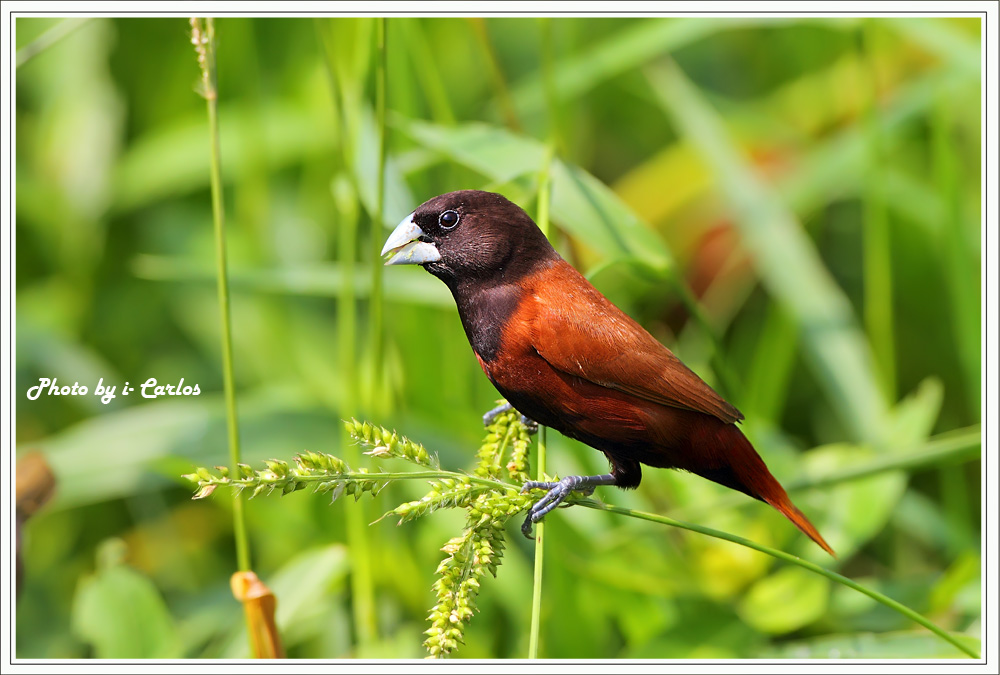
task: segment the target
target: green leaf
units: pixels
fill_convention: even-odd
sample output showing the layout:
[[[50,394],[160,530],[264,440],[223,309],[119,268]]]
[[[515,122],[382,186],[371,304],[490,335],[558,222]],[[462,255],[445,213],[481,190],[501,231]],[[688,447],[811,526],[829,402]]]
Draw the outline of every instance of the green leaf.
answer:
[[[919,444],[925,443],[933,430],[940,411],[944,396],[944,388],[940,380],[935,377],[928,377],[922,381],[914,391],[904,399],[893,409],[889,429],[890,446],[892,450],[899,451],[907,450]]]
[[[149,579],[127,566],[115,561],[83,580],[77,590],[72,611],[72,624],[75,632],[84,640],[92,645],[97,658],[131,659],[140,658],[177,658],[181,656],[178,637],[173,620],[157,588]],[[105,553],[110,546],[125,546],[119,540],[104,543]]]
[[[341,544],[333,544],[306,550],[299,553],[277,572],[268,584],[279,600],[276,610],[276,622],[283,631],[295,631],[300,623],[305,624],[322,609],[322,603],[316,603],[316,595],[344,583],[349,572],[349,561],[346,547]]]
[[[860,477],[825,488],[817,488],[805,505],[799,505],[815,517],[811,519],[842,559],[849,559],[851,555],[885,527],[905,489],[907,476],[901,469]],[[870,461],[874,453],[866,448],[841,444],[836,444],[814,449],[803,456],[803,469],[807,476],[821,476],[830,475]],[[806,550],[804,556],[811,559],[821,559],[815,552]]]
[[[584,170],[556,159],[551,164],[552,217],[561,227],[606,259],[633,258],[661,272],[672,267],[672,259],[664,243],[612,190]],[[449,159],[478,172],[497,183],[508,183],[520,177],[535,175],[542,164],[546,152],[544,143],[500,128],[478,123],[447,127],[397,117],[396,123],[417,142],[445,154]]]
[[[648,225],[642,221],[612,190],[581,168],[556,160],[551,167],[552,193],[552,217],[562,228],[571,233],[589,247],[609,259],[631,258],[642,262],[661,274],[673,267],[673,260],[665,245]]]
[[[533,139],[517,135],[505,129],[478,122],[449,127],[397,117],[393,120],[404,132],[423,145],[441,152],[454,161],[477,171],[497,182],[507,183],[524,174],[537,172],[541,166],[545,153],[543,144]]]
[[[791,632],[814,622],[825,614],[829,597],[829,581],[807,571],[797,568],[785,568],[753,584],[736,609],[745,622],[764,633],[781,634]]]
[[[221,410],[213,410],[203,402],[157,401],[144,405],[138,405],[90,418],[48,438],[35,443],[45,454],[56,476],[58,489],[50,508],[61,509],[123,496],[137,494],[149,487],[148,481],[151,462],[174,453],[182,440],[202,437],[211,421],[222,419]],[[130,397],[141,396],[138,385]]]
[[[976,551],[967,551],[959,556],[957,560],[950,566],[941,580],[936,583],[930,592],[930,611],[935,613],[949,611],[956,605],[970,604],[974,613],[979,613],[981,593],[981,556]]]
[[[220,394],[204,392],[199,396],[169,398],[193,399],[181,401],[157,399],[129,401],[129,407],[88,419],[30,444],[43,452],[56,477],[58,488],[48,510],[61,510],[126,496],[144,494],[176,483],[180,474],[189,472],[197,465],[211,465],[225,462],[225,424]],[[294,438],[298,447],[321,447],[339,425],[329,411],[304,413],[302,400],[284,399],[279,392],[259,389],[245,392],[240,399],[241,427],[245,432],[244,459],[252,463],[273,455],[275,447]],[[129,395],[129,399],[141,396],[134,380],[136,391]]]

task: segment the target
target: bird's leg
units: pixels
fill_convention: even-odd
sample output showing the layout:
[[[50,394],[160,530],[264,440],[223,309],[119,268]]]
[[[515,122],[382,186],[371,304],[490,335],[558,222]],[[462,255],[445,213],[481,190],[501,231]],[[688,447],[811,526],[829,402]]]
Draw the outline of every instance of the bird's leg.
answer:
[[[489,426],[498,416],[511,410],[513,410],[513,406],[509,402],[505,402],[486,413],[483,417],[483,422],[484,426]],[[537,423],[521,413],[520,419],[522,424],[527,427],[530,434],[537,432],[538,427]]]
[[[484,426],[488,426],[500,415],[513,409],[513,406],[509,402],[505,402],[489,411],[483,416],[483,422]]]
[[[538,522],[547,514],[558,506],[572,491],[583,491],[590,495],[596,486],[611,485],[617,485],[617,479],[611,474],[590,476],[568,476],[557,482],[528,481],[524,483],[521,493],[534,489],[544,489],[549,491],[532,506],[520,529],[527,538],[532,538],[531,532],[532,524]]]

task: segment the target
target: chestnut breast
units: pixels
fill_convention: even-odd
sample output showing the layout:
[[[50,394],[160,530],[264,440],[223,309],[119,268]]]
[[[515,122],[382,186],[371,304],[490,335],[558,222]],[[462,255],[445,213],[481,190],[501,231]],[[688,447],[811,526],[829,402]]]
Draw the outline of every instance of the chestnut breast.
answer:
[[[656,442],[651,436],[651,426],[661,406],[591,382],[581,377],[556,369],[537,352],[536,343],[539,333],[537,322],[545,314],[539,310],[551,300],[552,289],[563,289],[560,298],[571,305],[578,299],[585,305],[594,299],[569,297],[576,293],[587,293],[587,289],[565,284],[567,273],[578,274],[561,259],[559,263],[514,284],[490,289],[490,298],[481,298],[480,309],[469,311],[468,321],[463,313],[463,322],[470,337],[488,323],[496,327],[496,333],[488,339],[480,339],[473,347],[483,371],[502,395],[521,413],[542,424],[606,452],[632,447],[647,447]],[[484,320],[483,306],[506,309],[503,316]],[[582,348],[567,335],[564,343],[546,347],[571,351]],[[617,431],[611,439],[607,432],[609,426]]]

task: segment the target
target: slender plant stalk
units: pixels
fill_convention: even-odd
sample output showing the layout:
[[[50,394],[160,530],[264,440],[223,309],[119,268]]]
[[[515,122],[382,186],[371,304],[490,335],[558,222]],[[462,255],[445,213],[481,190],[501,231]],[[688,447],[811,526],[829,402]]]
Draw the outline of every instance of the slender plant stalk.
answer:
[[[544,522],[537,522],[535,526],[535,551],[533,577],[533,588],[529,640],[528,659],[538,659],[541,612],[541,601],[544,557]],[[537,222],[544,235],[549,236],[549,218],[551,185],[549,173],[554,148],[551,142],[547,147],[546,155],[539,178],[538,209]],[[547,428],[539,425],[536,459],[536,480],[545,481],[545,472],[547,437]]]
[[[384,347],[383,312],[383,262],[381,257],[382,237],[384,222],[386,170],[386,94],[387,76],[386,39],[387,19],[381,16],[377,21],[376,110],[376,118],[378,129],[378,170],[375,211],[372,224],[372,253],[371,257],[372,271],[372,282],[370,300],[370,340],[372,355],[371,407],[374,413],[383,413],[383,365]]]
[[[210,165],[210,177],[216,256],[217,284],[220,312],[223,379],[231,470],[237,472],[241,456],[233,368],[231,318],[228,283],[225,228],[221,172],[221,162],[217,102],[218,96],[214,28],[214,21],[211,17],[200,20],[191,18],[192,41],[195,45],[202,73],[201,92],[206,100],[209,125],[211,158]],[[238,569],[245,572],[251,568],[248,540],[243,504],[239,499],[233,504],[234,530]]]
[[[420,19],[414,19],[397,24],[406,39],[405,48],[410,60],[412,73],[419,83],[419,89],[434,121],[449,126],[454,125],[456,118],[449,101],[448,87],[445,83],[431,49],[429,40]]]
[[[548,141],[545,155],[538,179],[538,197],[537,224],[546,238],[550,238],[550,214],[551,190],[550,169],[556,147],[559,142],[557,111],[557,95],[555,87],[552,48],[552,21],[547,17],[541,19],[541,58],[544,83],[548,108]],[[528,653],[528,659],[539,659],[541,619],[541,601],[544,564],[544,521],[535,524],[535,552],[533,574],[533,585]],[[545,481],[547,443],[547,428],[539,425],[535,465],[537,481]]]
[[[974,257],[967,255],[965,240],[965,219],[960,186],[961,178],[952,129],[951,110],[952,102],[939,97],[934,106],[931,121],[932,154],[936,185],[945,202],[945,222],[952,224],[942,229],[938,241],[945,263],[945,278],[951,317],[950,324],[965,386],[968,410],[975,415],[980,411],[980,321],[978,283],[979,270]],[[971,536],[968,525],[971,521],[971,507],[965,487],[967,481],[963,467],[958,466],[944,467],[938,474],[939,486],[945,516],[949,524],[948,537],[950,552],[954,555],[961,554]]]
[[[371,236],[373,249],[371,257],[371,291],[369,299],[370,319],[369,331],[372,365],[372,380],[369,388],[368,407],[378,413],[384,412],[381,398],[383,370],[383,267],[381,257],[381,235],[384,220],[386,144],[386,18],[376,18],[376,111],[378,131],[378,169],[375,212],[372,216]],[[362,656],[377,640],[377,627],[371,559],[371,544],[368,537],[366,508],[348,509],[348,537],[352,550],[352,593],[354,618]],[[350,460],[355,466],[360,460],[360,452],[356,445],[348,444]],[[356,383],[354,390],[357,395],[358,388]]]
[[[486,57],[498,102],[504,118],[506,126],[515,131],[519,131],[521,127],[513,100],[508,87],[498,55],[489,34],[485,18],[479,17],[473,17],[468,19],[478,40],[482,46]]]
[[[709,340],[711,344],[711,361],[714,372],[720,384],[723,394],[733,397],[744,390],[739,377],[724,356],[725,352],[719,332],[712,324],[699,301],[684,278],[682,272],[675,268],[668,275],[668,281],[695,323]]]
[[[540,638],[542,585],[544,564],[544,520],[535,524],[535,549],[533,575],[533,585],[528,653],[528,659],[538,659]],[[547,433],[546,427],[539,425],[536,458],[536,480],[544,480],[544,473],[546,457]]]
[[[934,169],[934,183],[945,204],[944,221],[949,226],[940,228],[940,239],[936,242],[945,264],[943,271],[949,300],[951,318],[948,322],[952,329],[955,348],[964,380],[968,412],[974,419],[981,414],[981,335],[980,286],[981,272],[978,247],[972,243],[978,238],[978,230],[969,238],[967,211],[963,206],[962,186],[965,182],[961,169],[960,138],[955,132],[957,126],[952,118],[954,106],[952,98],[942,93],[937,96],[932,109],[931,124],[931,159]]]
[[[980,655],[964,645],[943,629],[913,610],[887,596],[866,587],[842,575],[788,553],[762,545],[742,537],[699,525],[674,520],[664,516],[605,504],[589,499],[583,499],[574,503],[593,509],[605,511],[687,530],[735,543],[753,549],[823,576],[872,598],[881,604],[894,610],[929,630],[964,653],[975,659],[979,659]]]
[[[349,173],[352,166],[352,144],[358,133],[358,116],[356,108],[361,103],[356,84],[351,77],[349,58],[341,58],[335,49],[346,50],[331,33],[336,19],[327,20],[317,19],[316,24],[331,88],[339,134],[343,165],[346,171],[334,181],[334,197],[339,215],[338,230],[338,256],[343,282],[339,289],[337,306],[338,340],[338,360],[342,375],[341,414],[358,411],[360,396],[358,371],[356,279],[360,211],[354,179]],[[377,631],[375,612],[374,585],[365,504],[357,504],[355,508],[343,510],[351,569],[350,581],[353,623],[359,651],[365,651],[375,642]],[[361,463],[361,451],[345,431],[341,440],[346,461],[353,467]]]
[[[338,323],[339,360],[344,382],[342,410],[356,410],[359,396],[356,333],[356,316],[357,312],[354,284],[356,262],[355,255],[358,237],[358,204],[347,194],[341,194],[341,201],[338,245],[340,262],[344,276],[337,307]],[[370,560],[370,550],[365,523],[366,519],[363,505],[358,503],[357,508],[344,509],[345,523],[351,562],[351,585],[354,622],[359,645],[363,648],[372,643],[375,637],[374,596]],[[360,451],[344,431],[343,438],[344,453],[349,464],[356,467],[361,461]],[[346,179],[339,184],[345,193],[351,189]]]
[[[862,24],[861,40],[871,75],[863,128],[867,139],[868,155],[865,186],[863,198],[864,214],[862,234],[864,274],[864,321],[880,375],[880,380],[887,402],[895,402],[896,390],[894,328],[892,300],[891,247],[890,230],[881,179],[884,168],[884,142],[879,123],[877,66],[874,45],[876,28],[872,21]]]

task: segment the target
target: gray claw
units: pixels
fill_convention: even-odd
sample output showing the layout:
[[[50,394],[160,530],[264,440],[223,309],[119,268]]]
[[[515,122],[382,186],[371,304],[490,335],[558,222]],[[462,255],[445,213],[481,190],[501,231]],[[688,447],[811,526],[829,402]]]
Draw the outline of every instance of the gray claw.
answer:
[[[488,426],[493,423],[497,416],[514,409],[510,403],[504,403],[487,412],[483,417],[483,422],[484,426]],[[523,414],[520,417],[522,423],[528,430],[529,434],[533,434],[537,432],[538,428],[538,424]]]
[[[533,420],[522,414],[521,417],[521,422],[526,428],[530,436],[538,432],[538,423]]]
[[[616,479],[610,474],[595,476],[568,476],[557,482],[525,481],[520,492],[524,493],[534,489],[544,489],[548,492],[532,505],[521,527],[522,534],[529,538],[533,538],[531,532],[533,523],[539,522],[550,512],[561,504],[566,497],[573,491],[583,492],[588,495],[593,493],[595,487],[601,485],[616,485]]]
[[[483,422],[484,426],[488,426],[493,423],[497,416],[498,416],[514,408],[510,403],[504,403],[488,411],[483,417]]]

